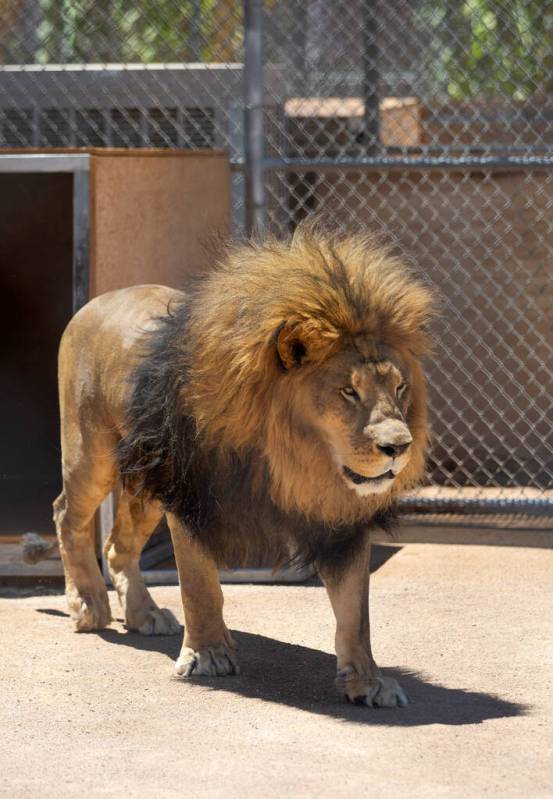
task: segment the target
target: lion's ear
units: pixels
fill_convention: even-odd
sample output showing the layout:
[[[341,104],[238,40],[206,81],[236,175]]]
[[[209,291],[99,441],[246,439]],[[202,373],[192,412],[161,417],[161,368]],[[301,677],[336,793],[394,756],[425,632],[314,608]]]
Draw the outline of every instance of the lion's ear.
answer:
[[[276,351],[281,366],[285,370],[300,366],[308,360],[307,348],[305,343],[302,339],[300,324],[290,324],[285,322],[280,325],[275,334]]]
[[[316,324],[306,321],[293,323],[287,322],[282,323],[275,333],[276,352],[281,367],[285,370],[302,366],[307,363],[321,361],[328,352],[330,342],[325,340]]]

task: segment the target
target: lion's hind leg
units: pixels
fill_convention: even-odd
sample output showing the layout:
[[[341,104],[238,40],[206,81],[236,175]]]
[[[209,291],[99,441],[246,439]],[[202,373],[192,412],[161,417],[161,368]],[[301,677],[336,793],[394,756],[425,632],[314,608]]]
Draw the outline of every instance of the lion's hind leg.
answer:
[[[143,547],[164,514],[157,503],[145,502],[122,490],[112,532],[106,542],[104,548],[110,574],[124,612],[126,627],[145,635],[170,635],[179,632],[180,625],[170,610],[158,607],[151,596],[144,583],[139,566],[140,555]]]
[[[94,470],[86,463],[80,463],[77,468],[64,468],[64,480],[62,494],[54,501],[54,520],[64,567],[66,596],[70,612],[78,632],[85,632],[106,627],[111,622],[111,613],[106,586],[98,564],[95,545],[94,515],[99,505],[111,489],[111,473],[109,469],[101,479],[95,479]]]

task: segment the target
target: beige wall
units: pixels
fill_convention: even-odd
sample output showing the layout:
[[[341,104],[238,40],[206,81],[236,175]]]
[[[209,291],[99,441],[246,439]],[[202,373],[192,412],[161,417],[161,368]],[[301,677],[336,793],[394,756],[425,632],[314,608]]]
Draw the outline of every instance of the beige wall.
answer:
[[[95,151],[92,156],[91,175],[91,225],[90,292],[92,296],[117,288],[140,283],[160,283],[177,287],[185,286],[190,277],[208,266],[210,259],[210,241],[217,236],[228,236],[230,229],[230,171],[227,157],[222,153],[209,151],[171,152],[143,151]]]

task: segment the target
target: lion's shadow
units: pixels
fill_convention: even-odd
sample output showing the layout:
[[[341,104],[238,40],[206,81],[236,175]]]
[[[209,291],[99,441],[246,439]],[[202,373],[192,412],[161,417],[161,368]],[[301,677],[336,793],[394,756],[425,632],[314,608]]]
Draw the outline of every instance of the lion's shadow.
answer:
[[[419,673],[402,668],[383,669],[384,673],[399,680],[412,701],[408,708],[371,710],[345,703],[338,698],[333,689],[336,661],[333,655],[303,646],[295,645],[257,634],[232,631],[240,650],[241,675],[218,678],[192,678],[182,682],[183,690],[194,690],[200,687],[216,691],[224,691],[289,706],[312,713],[329,716],[352,723],[388,726],[422,726],[432,724],[457,725],[475,724],[491,719],[524,715],[527,711],[526,706],[504,700],[492,694],[442,686],[432,682]],[[174,660],[178,656],[181,636],[146,638],[134,633],[121,633],[114,630],[105,630],[98,633],[105,641],[144,650],[161,652]]]

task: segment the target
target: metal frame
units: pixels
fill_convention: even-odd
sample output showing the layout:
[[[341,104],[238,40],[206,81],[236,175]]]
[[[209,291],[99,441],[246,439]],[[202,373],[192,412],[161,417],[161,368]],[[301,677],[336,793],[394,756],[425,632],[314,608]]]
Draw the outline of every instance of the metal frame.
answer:
[[[244,73],[244,161],[245,174],[246,232],[249,236],[255,231],[263,229],[265,219],[264,154],[265,139],[264,134],[264,86],[265,82],[263,58],[263,0],[244,0],[244,28],[245,50]]]
[[[292,584],[303,582],[311,577],[315,572],[290,568],[273,571],[269,568],[239,568],[232,570],[219,570],[219,579],[222,584],[270,584],[279,583]],[[141,572],[146,585],[173,585],[178,584],[178,572],[174,570],[149,569]]]
[[[55,154],[31,153],[19,154],[9,153],[5,154],[0,151],[0,173],[56,173],[89,171],[90,165],[90,156],[86,154]]]
[[[401,498],[399,504],[403,513],[441,514],[461,516],[478,515],[518,514],[533,518],[553,516],[553,490],[541,489],[530,487],[512,488],[514,487],[486,488],[466,487],[462,489],[443,487],[428,486],[413,492]]]
[[[73,204],[73,308],[75,313],[86,304],[89,298],[89,265],[90,243],[90,191],[89,170],[74,171]]]
[[[449,171],[470,170],[503,170],[553,168],[553,156],[543,155],[528,156],[518,155],[505,155],[473,156],[455,155],[434,157],[422,154],[418,155],[395,157],[370,157],[354,159],[340,158],[336,159],[296,158],[265,158],[260,165],[263,171],[275,170],[279,171],[308,170],[334,171],[355,170],[405,170],[412,169]]]

